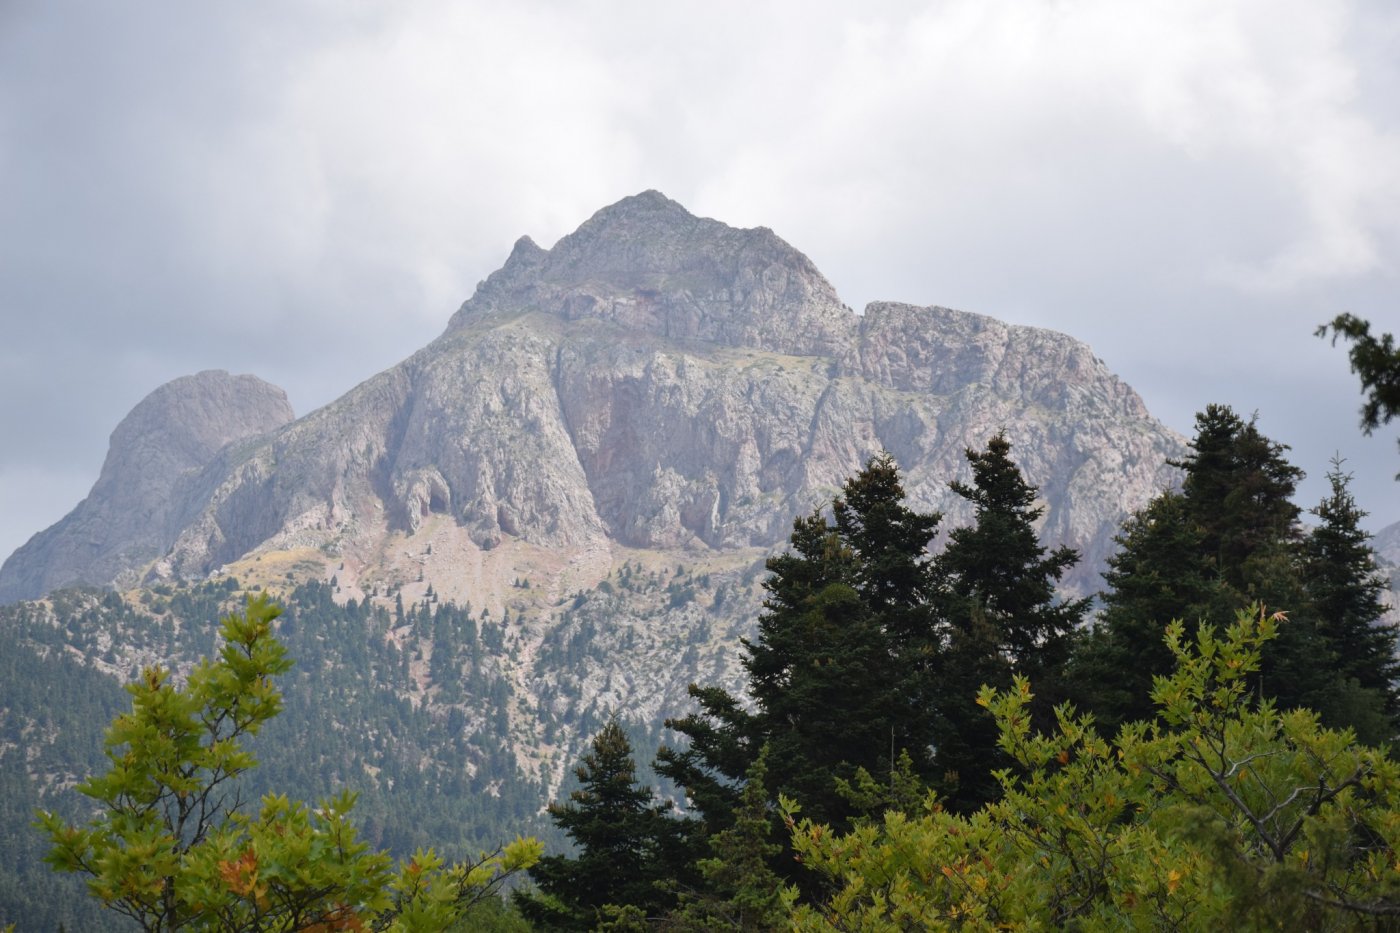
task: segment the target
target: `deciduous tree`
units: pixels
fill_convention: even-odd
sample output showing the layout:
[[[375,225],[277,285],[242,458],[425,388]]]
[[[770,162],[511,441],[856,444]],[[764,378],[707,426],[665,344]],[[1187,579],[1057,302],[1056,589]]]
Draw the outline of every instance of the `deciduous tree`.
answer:
[[[281,697],[272,680],[292,666],[271,628],[280,610],[264,596],[249,597],[244,611],[223,619],[218,660],[203,660],[181,688],[166,669],[148,667],[129,689],[133,709],[114,720],[106,739],[110,769],[81,783],[77,789],[96,803],[99,813],[85,826],[68,825],[53,813],[41,813],[39,822],[54,844],[47,860],[58,870],[88,874],[90,891],[109,908],[136,921],[145,931],[362,929],[365,924],[392,930],[440,930],[511,873],[532,864],[540,849],[534,840],[519,840],[474,864],[447,866],[431,851],[420,851],[396,870],[392,859],[361,841],[349,816],[355,797],[345,792],[313,809],[277,793],[265,796],[257,813],[245,813],[237,779],[257,763],[242,744],[281,710]]]

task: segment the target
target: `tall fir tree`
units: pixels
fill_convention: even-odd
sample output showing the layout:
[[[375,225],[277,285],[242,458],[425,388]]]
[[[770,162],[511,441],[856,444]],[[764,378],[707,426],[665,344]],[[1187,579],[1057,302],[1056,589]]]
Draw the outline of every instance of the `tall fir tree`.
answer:
[[[1319,521],[1302,543],[1303,577],[1321,633],[1337,660],[1337,674],[1343,685],[1335,697],[1353,707],[1358,704],[1380,715],[1366,722],[1353,721],[1363,742],[1378,744],[1394,740],[1400,715],[1400,663],[1397,659],[1397,630],[1384,620],[1386,608],[1381,598],[1387,586],[1377,567],[1369,535],[1360,525],[1367,513],[1360,509],[1349,489],[1350,474],[1343,472],[1341,460],[1335,458],[1327,475],[1331,491],[1311,512]],[[1362,720],[1359,710],[1340,710],[1330,718]]]
[[[1239,609],[1253,602],[1290,611],[1290,622],[1266,651],[1259,686],[1288,706],[1300,705],[1326,688],[1330,662],[1318,637],[1297,570],[1297,549],[1301,539],[1300,510],[1290,499],[1304,473],[1285,459],[1288,447],[1262,435],[1255,419],[1243,420],[1227,405],[1212,404],[1196,415],[1196,431],[1187,456],[1173,463],[1184,475],[1180,493],[1167,491],[1128,520],[1117,539],[1121,549],[1109,562],[1103,614],[1073,660],[1073,698],[1109,726],[1153,715],[1153,708],[1144,702],[1144,687],[1171,670],[1171,659],[1160,650],[1161,635],[1169,621],[1182,620],[1191,630],[1203,620],[1224,624]]]
[[[731,827],[744,777],[764,745],[771,749],[766,770],[771,798],[783,794],[802,800],[805,810],[837,826],[848,826],[856,811],[838,789],[838,781],[853,781],[859,768],[881,775],[890,771],[902,750],[908,750],[919,776],[931,779],[935,772],[931,679],[947,635],[937,614],[939,583],[927,547],[936,532],[940,516],[909,509],[894,459],[885,454],[871,459],[834,502],[830,521],[819,512],[796,521],[789,551],[768,560],[767,594],[755,641],[745,643],[752,713],[719,688],[691,688],[701,707],[696,714],[667,723],[691,740],[685,750],[663,749],[656,769],[685,787],[710,836]]]
[[[990,440],[985,451],[966,450],[973,472],[973,483],[952,482],[950,488],[975,507],[974,525],[953,530],[938,563],[949,580],[951,593],[960,602],[978,605],[997,629],[1000,647],[1017,673],[1041,679],[1058,671],[1068,657],[1079,625],[1090,605],[1090,599],[1061,601],[1055,591],[1065,572],[1079,562],[1079,553],[1066,545],[1052,550],[1040,544],[1034,527],[1046,509],[1036,503],[1038,488],[1028,483],[1010,456],[1011,444],[1001,432]]]
[[[1031,678],[1037,691],[1036,717],[1049,724],[1053,704],[1063,691],[1063,674],[1079,627],[1090,605],[1089,599],[1061,601],[1055,590],[1064,573],[1078,562],[1079,554],[1070,547],[1048,548],[1040,543],[1034,526],[1045,510],[1036,503],[1038,489],[1027,481],[1011,457],[1012,443],[1000,432],[981,450],[965,451],[973,472],[972,483],[952,482],[951,489],[974,506],[974,524],[951,531],[948,544],[936,562],[940,577],[946,579],[945,612],[955,631],[939,679],[939,720],[952,730],[940,736],[941,761],[946,777],[958,776],[945,785],[953,807],[976,807],[996,794],[996,784],[990,773],[999,757],[994,726],[989,716],[974,704],[977,689],[984,683],[1004,688],[1014,672]]]
[[[1365,577],[1365,541],[1356,539],[1359,519],[1337,476],[1332,495],[1315,512],[1324,522],[1314,535],[1305,535],[1292,497],[1304,473],[1285,459],[1289,448],[1262,435],[1254,419],[1243,420],[1226,405],[1210,405],[1199,415],[1190,454],[1176,463],[1185,473],[1181,492],[1165,492],[1124,524],[1119,551],[1109,562],[1103,614],[1072,662],[1075,699],[1108,727],[1154,714],[1142,698],[1153,677],[1168,673],[1171,661],[1159,648],[1161,633],[1169,622],[1181,619],[1192,631],[1199,622],[1224,623],[1243,607],[1256,602],[1288,614],[1278,636],[1265,647],[1254,687],[1284,708],[1307,707],[1318,711],[1329,727],[1355,726],[1362,735],[1375,737],[1391,703],[1375,686],[1395,671],[1348,640],[1365,641],[1365,628],[1339,608],[1345,598],[1365,602],[1361,590],[1347,589]],[[1359,651],[1382,672],[1363,681],[1356,676],[1348,657]]]
[[[549,806],[550,819],[578,846],[577,856],[550,855],[541,858],[530,872],[540,892],[518,892],[516,901],[523,915],[541,928],[556,930],[591,930],[600,923],[608,906],[634,908],[648,918],[664,916],[675,904],[674,883],[691,877],[694,848],[689,835],[692,825],[668,814],[669,806],[656,802],[650,789],[636,783],[632,747],[619,723],[614,718],[598,734],[576,771],[581,787],[570,794],[570,803]]]
[[[681,892],[679,907],[655,928],[670,933],[704,933],[715,930],[729,930],[756,933],[789,929],[790,925],[783,897],[784,884],[769,865],[783,847],[773,841],[777,834],[766,783],[768,752],[765,748],[748,772],[732,826],[710,838],[711,856],[697,863],[706,883],[706,891]]]
[[[1257,565],[1273,552],[1285,550],[1301,538],[1300,509],[1290,500],[1305,473],[1285,459],[1289,447],[1263,436],[1254,418],[1244,422],[1228,405],[1210,404],[1196,418],[1196,432],[1191,451],[1183,460],[1172,462],[1184,471],[1185,518],[1201,532],[1199,546],[1204,557],[1212,562],[1216,579],[1236,589],[1246,599],[1267,601],[1269,584],[1279,581],[1259,573]]]
[[[1103,611],[1071,661],[1068,678],[1072,698],[1080,705],[1094,711],[1105,734],[1111,734],[1124,722],[1153,719],[1157,709],[1150,696],[1154,677],[1171,670],[1174,660],[1162,637],[1171,620],[1218,617],[1215,601],[1221,596],[1211,564],[1205,557],[1201,531],[1187,516],[1187,503],[1183,494],[1167,490],[1129,518],[1114,540],[1118,550],[1108,558],[1104,578],[1109,587],[1102,595]]]
[[[1318,620],[1300,573],[1301,509],[1291,500],[1305,473],[1287,460],[1288,446],[1266,437],[1257,427],[1257,416],[1244,421],[1229,406],[1212,404],[1196,417],[1197,431],[1191,454],[1176,464],[1186,472],[1183,484],[1187,519],[1200,533],[1201,555],[1209,566],[1215,589],[1205,617],[1223,624],[1238,609],[1256,603],[1287,611],[1289,622],[1264,650],[1255,689],[1275,699],[1282,708],[1310,707],[1319,710],[1329,705],[1336,686],[1336,653],[1318,629]],[[1176,617],[1198,622],[1186,615],[1193,607],[1185,606]],[[1329,716],[1329,725],[1343,725]]]

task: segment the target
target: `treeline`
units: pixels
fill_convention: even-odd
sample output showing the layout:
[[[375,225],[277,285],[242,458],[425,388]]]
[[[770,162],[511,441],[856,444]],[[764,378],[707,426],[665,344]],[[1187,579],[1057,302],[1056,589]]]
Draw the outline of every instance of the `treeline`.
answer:
[[[1340,462],[1308,528],[1291,498],[1302,475],[1279,445],[1224,405],[1200,413],[1179,490],[1165,491],[1126,522],[1108,572],[1102,612],[1086,627],[1089,602],[1057,599],[1054,585],[1078,555],[1036,541],[1036,491],[1020,474],[1005,436],[968,453],[973,479],[951,487],[973,506],[974,523],[951,531],[941,552],[928,551],[942,517],[909,508],[893,460],[876,456],[826,509],[796,521],[789,551],[771,559],[757,638],[745,643],[746,701],[712,685],[691,688],[698,710],[668,723],[686,741],[660,752],[654,768],[684,790],[684,814],[636,781],[633,753],[616,723],[601,730],[578,772],[581,787],[550,813],[577,846],[572,855],[548,855],[531,871],[538,889],[516,896],[521,912],[542,930],[881,929],[1085,925],[1223,928],[1244,925],[1350,928],[1399,913],[1400,776],[1386,754],[1365,747],[1393,740],[1400,722],[1395,629],[1383,623],[1382,581]]]

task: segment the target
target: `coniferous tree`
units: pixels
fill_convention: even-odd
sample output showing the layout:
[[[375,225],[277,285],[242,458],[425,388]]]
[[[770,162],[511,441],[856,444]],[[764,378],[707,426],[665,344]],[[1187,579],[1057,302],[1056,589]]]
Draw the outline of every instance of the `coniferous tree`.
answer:
[[[1400,350],[1392,334],[1386,333],[1378,337],[1370,334],[1370,322],[1345,312],[1317,328],[1316,335],[1324,338],[1330,329],[1334,345],[1339,336],[1353,342],[1348,353],[1351,371],[1359,377],[1366,399],[1361,412],[1361,425],[1364,432],[1368,435],[1400,414]]]
[[[1104,613],[1073,661],[1074,698],[1108,727],[1153,714],[1142,698],[1153,677],[1170,671],[1170,659],[1158,648],[1161,633],[1172,620],[1182,620],[1191,632],[1201,622],[1223,623],[1244,606],[1257,602],[1287,613],[1287,621],[1264,651],[1254,687],[1284,708],[1308,707],[1317,710],[1329,727],[1353,726],[1372,739],[1387,715],[1383,695],[1348,673],[1347,656],[1358,649],[1337,636],[1354,623],[1337,622],[1338,581],[1364,578],[1357,551],[1342,544],[1356,529],[1353,503],[1337,488],[1318,513],[1325,523],[1316,541],[1304,535],[1292,496],[1303,473],[1284,457],[1288,448],[1262,435],[1253,419],[1244,421],[1227,406],[1210,405],[1199,415],[1190,455],[1175,463],[1186,472],[1181,492],[1165,492],[1128,521],[1118,539],[1121,549],[1109,562]]]
[[[811,813],[837,825],[847,825],[854,811],[837,790],[837,780],[852,780],[860,766],[872,773],[887,773],[905,748],[923,777],[934,774],[930,679],[943,637],[934,596],[940,588],[927,548],[940,518],[907,507],[897,467],[888,454],[872,458],[833,504],[831,521],[819,513],[796,520],[789,552],[769,559],[766,598],[756,641],[744,643],[754,712],[748,713],[720,688],[691,689],[703,707],[699,713],[667,724],[691,738],[686,751],[662,750],[657,770],[685,786],[712,835],[729,827],[745,774],[765,744],[771,748],[767,774],[771,793],[796,796]]]
[[[1114,540],[1119,549],[1109,558],[1104,577],[1109,589],[1102,594],[1103,612],[1073,658],[1068,676],[1074,700],[1093,710],[1106,734],[1112,734],[1123,722],[1152,719],[1156,709],[1150,696],[1154,676],[1170,670],[1174,659],[1162,639],[1167,625],[1171,620],[1208,618],[1216,616],[1215,602],[1220,595],[1210,563],[1205,559],[1201,530],[1187,518],[1186,498],[1177,491],[1165,491],[1128,519]]]
[[[1172,463],[1185,472],[1181,492],[1165,492],[1128,521],[1118,539],[1121,549],[1109,562],[1104,612],[1074,658],[1074,698],[1108,726],[1153,714],[1143,699],[1143,688],[1170,670],[1171,659],[1159,649],[1161,633],[1172,620],[1181,620],[1191,629],[1204,620],[1222,624],[1251,601],[1289,611],[1290,622],[1265,652],[1258,686],[1291,707],[1315,699],[1327,688],[1330,661],[1317,633],[1298,574],[1299,508],[1290,501],[1303,472],[1285,460],[1286,447],[1261,434],[1254,419],[1245,422],[1229,406],[1212,404],[1196,416],[1196,432],[1189,455]]]
[[[691,684],[687,691],[700,708],[684,717],[666,720],[666,726],[687,737],[684,748],[665,746],[659,749],[654,770],[684,789],[688,806],[697,824],[696,836],[708,837],[730,825],[739,800],[739,781],[753,761],[753,749],[761,745],[756,717],[744,709],[738,700],[721,687]]]
[[[1185,518],[1199,530],[1201,552],[1212,563],[1216,579],[1238,591],[1247,600],[1269,598],[1268,586],[1279,581],[1258,574],[1258,565],[1269,553],[1283,550],[1301,538],[1300,509],[1290,500],[1305,473],[1285,459],[1289,446],[1268,439],[1258,430],[1255,418],[1244,422],[1229,406],[1212,404],[1196,417],[1197,430],[1190,455],[1172,463],[1184,471]]]
[[[1202,552],[1216,585],[1207,617],[1220,624],[1246,605],[1258,603],[1288,612],[1288,622],[1263,652],[1256,690],[1273,697],[1282,708],[1330,709],[1337,685],[1335,649],[1319,631],[1318,620],[1300,573],[1302,533],[1300,508],[1291,501],[1304,472],[1286,460],[1288,446],[1269,439],[1258,430],[1256,417],[1245,422],[1226,405],[1209,405],[1198,417],[1192,453],[1177,464],[1187,472],[1183,484],[1188,520],[1200,532]],[[1185,607],[1177,617],[1196,623],[1186,614],[1193,607]],[[1327,724],[1336,726],[1348,724],[1328,715]]]
[[[774,842],[775,824],[766,786],[768,752],[766,748],[747,773],[733,825],[710,839],[711,857],[700,860],[698,866],[708,889],[701,892],[682,892],[680,907],[659,925],[659,929],[673,933],[702,933],[719,929],[763,933],[789,928],[782,894],[784,885],[768,864],[782,850],[782,846]]]
[[[570,794],[570,803],[549,806],[550,818],[578,847],[578,856],[543,856],[530,872],[541,892],[517,894],[520,911],[529,920],[550,930],[591,930],[606,916],[604,907],[633,907],[648,917],[660,917],[674,904],[675,896],[667,884],[689,876],[688,824],[667,814],[668,806],[655,802],[650,789],[637,784],[631,745],[615,718],[598,733],[576,772],[582,787]]]
[[[1045,508],[1036,504],[1037,488],[1028,483],[1010,456],[1011,444],[1002,432],[992,438],[984,451],[966,450],[973,473],[972,483],[952,482],[952,490],[975,506],[974,524],[951,531],[949,543],[936,563],[948,582],[947,613],[956,634],[943,666],[938,707],[954,734],[941,736],[941,759],[946,772],[957,772],[958,782],[949,786],[951,803],[962,808],[980,804],[996,792],[990,773],[999,756],[995,728],[989,716],[973,704],[980,685],[1008,686],[1012,672],[1029,677],[1037,686],[1036,718],[1049,722],[1051,709],[1063,692],[1063,675],[1079,625],[1090,605],[1087,599],[1063,601],[1056,596],[1056,584],[1080,557],[1071,547],[1048,548],[1040,544],[1034,526]]]
[[[1342,472],[1340,460],[1334,460],[1328,475],[1330,493],[1310,512],[1320,521],[1303,542],[1303,577],[1321,633],[1337,659],[1336,675],[1345,687],[1337,695],[1381,711],[1382,715],[1365,730],[1356,722],[1361,740],[1376,743],[1393,740],[1400,711],[1400,663],[1397,659],[1397,631],[1383,621],[1385,606],[1380,597],[1387,587],[1377,568],[1368,534],[1360,524],[1365,515],[1348,489],[1350,474]]]
[[[1060,601],[1056,596],[1056,586],[1065,572],[1079,562],[1079,553],[1066,545],[1051,550],[1040,544],[1033,524],[1044,514],[1044,507],[1036,505],[1037,488],[1028,483],[1010,456],[1011,444],[1002,433],[991,438],[985,451],[968,450],[966,455],[973,469],[973,484],[950,483],[952,490],[975,506],[974,525],[953,530],[938,564],[949,577],[951,592],[964,609],[970,604],[980,607],[998,631],[1000,647],[1017,672],[1044,682],[1047,675],[1057,672],[1068,657],[1077,628],[1089,606],[1089,600]]]

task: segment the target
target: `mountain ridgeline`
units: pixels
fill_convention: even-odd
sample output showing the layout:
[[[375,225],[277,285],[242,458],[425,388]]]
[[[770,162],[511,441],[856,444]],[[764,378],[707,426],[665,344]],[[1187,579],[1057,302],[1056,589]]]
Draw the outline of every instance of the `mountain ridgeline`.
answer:
[[[914,504],[962,518],[946,484],[966,470],[962,453],[1003,429],[1047,506],[1041,537],[1078,548],[1086,558],[1065,582],[1069,591],[1090,592],[1122,518],[1172,479],[1164,460],[1182,453],[1181,439],[1150,417],[1141,400],[1081,343],[1063,335],[942,308],[877,302],[855,315],[808,259],[766,228],[743,230],[698,217],[654,191],[606,207],[548,251],[524,237],[432,344],[326,406],[294,421],[282,392],[250,376],[204,373],[161,386],[118,426],[99,482],[74,512],[21,547],[0,569],[0,601],[33,598],[66,584],[118,585],[200,579],[224,569],[248,579],[248,561],[264,558],[305,578],[337,579],[348,596],[392,585],[497,603],[520,577],[562,592],[596,584],[637,552],[679,555],[688,563],[745,552],[754,561],[784,542],[793,518],[823,503],[871,454],[888,449],[904,470]]]

